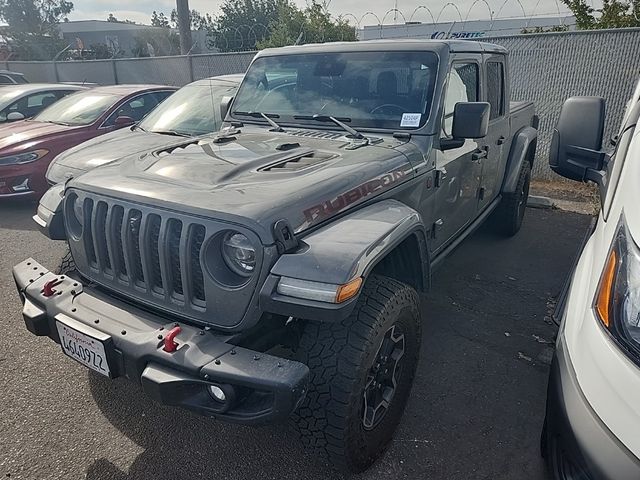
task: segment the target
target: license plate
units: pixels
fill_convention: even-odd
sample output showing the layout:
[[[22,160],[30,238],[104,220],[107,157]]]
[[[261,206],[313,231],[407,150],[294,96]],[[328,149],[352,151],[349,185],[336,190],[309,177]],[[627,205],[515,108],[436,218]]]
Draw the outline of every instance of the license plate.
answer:
[[[87,367],[105,376],[110,377],[110,370],[107,359],[104,343],[96,338],[81,332],[57,320],[56,324],[60,339],[63,352],[70,357]]]

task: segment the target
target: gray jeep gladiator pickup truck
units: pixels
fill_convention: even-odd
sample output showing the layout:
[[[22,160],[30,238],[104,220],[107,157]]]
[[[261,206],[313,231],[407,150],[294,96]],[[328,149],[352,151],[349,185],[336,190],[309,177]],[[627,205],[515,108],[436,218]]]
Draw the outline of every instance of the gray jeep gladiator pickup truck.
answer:
[[[500,46],[466,41],[419,41],[407,40],[306,45],[262,51],[255,57],[234,99],[223,101],[226,123],[216,135],[176,140],[174,144],[105,165],[52,188],[42,199],[34,219],[49,238],[68,241],[73,264],[56,274],[29,258],[13,268],[28,331],[59,342],[64,353],[104,376],[129,378],[160,403],[181,406],[217,419],[254,425],[294,417],[305,445],[329,458],[334,465],[356,472],[369,467],[389,442],[404,410],[416,368],[421,342],[420,295],[429,291],[432,271],[441,260],[487,218],[506,236],[518,232],[524,215],[537,136],[537,120],[532,103],[509,103],[508,53]]]

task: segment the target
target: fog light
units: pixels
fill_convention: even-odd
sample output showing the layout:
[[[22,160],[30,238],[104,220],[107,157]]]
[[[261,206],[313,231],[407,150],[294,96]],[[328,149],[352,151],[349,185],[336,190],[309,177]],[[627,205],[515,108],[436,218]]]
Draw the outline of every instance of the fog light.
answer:
[[[224,391],[219,386],[215,385],[209,385],[208,388],[209,392],[214,399],[219,402],[224,403],[226,400],[226,396]]]

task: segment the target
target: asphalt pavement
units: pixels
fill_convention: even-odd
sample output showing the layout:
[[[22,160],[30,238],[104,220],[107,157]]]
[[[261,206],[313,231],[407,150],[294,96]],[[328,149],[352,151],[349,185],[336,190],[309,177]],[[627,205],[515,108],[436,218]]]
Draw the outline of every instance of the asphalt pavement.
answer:
[[[555,326],[550,324],[549,312],[571,266],[590,220],[587,216],[558,211],[529,209],[522,231],[513,239],[501,239],[484,227],[461,245],[434,275],[432,291],[423,303],[424,334],[420,364],[408,407],[389,451],[369,470],[355,479],[502,479],[541,480],[546,478],[538,447]],[[122,379],[111,381],[92,373],[62,354],[59,347],[48,339],[35,337],[27,332],[20,316],[21,306],[11,278],[11,266],[31,255],[46,266],[53,269],[65,247],[58,242],[52,242],[37,232],[31,219],[35,204],[0,203],[0,360],[0,478],[23,479],[157,480],[194,479],[326,479],[343,478],[303,450],[289,425],[253,428],[221,423],[174,408],[162,407],[144,396],[138,387]]]

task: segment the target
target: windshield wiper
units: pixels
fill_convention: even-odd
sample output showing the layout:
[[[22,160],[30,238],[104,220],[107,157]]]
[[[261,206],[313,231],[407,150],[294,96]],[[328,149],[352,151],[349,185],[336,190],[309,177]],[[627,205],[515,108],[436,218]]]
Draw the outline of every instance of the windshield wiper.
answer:
[[[53,121],[45,121],[48,123],[65,126],[72,126],[73,124],[67,122]]]
[[[182,132],[174,130],[159,130],[155,131],[154,129],[153,133],[155,133],[165,135],[169,135],[183,137],[191,137],[194,136],[190,134],[185,132]]]
[[[247,116],[256,118],[260,118],[260,117],[264,119],[273,127],[274,131],[281,132],[285,132],[285,130],[270,117],[279,118],[279,115],[275,114],[259,112],[251,112],[235,111],[231,113],[234,115]]]
[[[293,117],[294,119],[305,120],[312,120],[320,122],[331,122],[340,127],[347,132],[352,136],[357,139],[365,139],[364,135],[359,132],[341,121],[341,120],[348,121],[352,120],[349,118],[343,118],[339,119],[329,115],[315,114],[313,115],[297,115]]]

